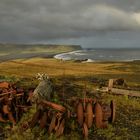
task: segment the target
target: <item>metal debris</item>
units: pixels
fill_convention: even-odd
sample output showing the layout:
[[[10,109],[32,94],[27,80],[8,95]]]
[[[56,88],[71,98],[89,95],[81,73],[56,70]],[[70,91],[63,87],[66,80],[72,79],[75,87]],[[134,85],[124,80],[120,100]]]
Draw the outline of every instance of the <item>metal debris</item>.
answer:
[[[5,123],[9,123],[9,122],[13,124],[11,125],[16,125],[16,124],[20,119],[23,113],[27,111],[30,106],[29,107],[29,103],[27,103],[28,93],[24,91],[24,89],[16,87],[16,85],[8,82],[0,82],[0,122]]]
[[[32,121],[29,123],[33,124],[28,126],[31,128],[32,128],[37,124],[41,124],[39,125],[41,129],[44,128],[48,129],[48,134],[54,133],[56,136],[57,137],[61,136],[64,132],[64,130],[66,127],[67,123],[64,122],[69,119],[72,118],[76,120],[77,120],[77,125],[83,129],[83,134],[84,138],[87,138],[88,136],[88,129],[92,127],[94,125],[98,128],[106,128],[108,123],[113,122],[114,122],[115,118],[115,102],[113,101],[112,100],[110,105],[101,104],[97,102],[97,100],[90,98],[85,98],[87,97],[83,98],[75,98],[69,99],[69,103],[76,102],[77,100],[77,103],[75,104],[68,104],[74,109],[70,110],[65,104],[65,106],[51,102],[44,100],[43,99],[40,103],[41,112],[38,109],[37,111],[33,116]],[[38,117],[41,115],[38,115],[42,112],[43,112],[41,117]],[[85,104],[85,109],[84,107]],[[48,111],[45,110],[47,109]]]

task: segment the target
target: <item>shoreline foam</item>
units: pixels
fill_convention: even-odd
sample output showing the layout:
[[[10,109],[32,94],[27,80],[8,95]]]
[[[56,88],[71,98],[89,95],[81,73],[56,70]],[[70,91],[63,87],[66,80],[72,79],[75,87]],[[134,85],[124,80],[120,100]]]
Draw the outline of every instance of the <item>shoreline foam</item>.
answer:
[[[93,49],[95,50],[79,50],[66,53],[64,53],[58,54],[53,57],[56,59],[60,59],[65,61],[70,60],[85,62],[105,62],[103,61],[112,62],[126,62],[139,61],[140,59],[140,50],[137,51],[137,50],[130,51],[129,49],[123,50],[125,49],[121,50],[122,49],[115,51],[111,49],[105,50]]]

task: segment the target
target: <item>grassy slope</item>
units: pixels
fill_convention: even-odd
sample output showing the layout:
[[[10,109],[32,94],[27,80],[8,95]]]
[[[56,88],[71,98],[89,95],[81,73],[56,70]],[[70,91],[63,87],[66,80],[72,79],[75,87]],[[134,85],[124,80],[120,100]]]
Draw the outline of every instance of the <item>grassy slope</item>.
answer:
[[[114,78],[121,77],[125,78],[130,86],[140,86],[140,62],[111,63],[107,62],[101,63],[76,63],[71,61],[67,62],[62,61],[53,59],[48,59],[37,58],[33,59],[23,59],[11,61],[0,63],[0,75],[14,76],[22,78],[27,77],[33,78],[37,72],[47,73],[56,79],[55,82],[57,82],[56,84],[60,85],[63,83],[63,79],[57,80],[57,77],[62,77],[62,75],[71,83],[75,83],[81,86],[82,84],[82,90],[86,81],[88,91],[92,91],[94,86],[94,82],[90,81],[90,77],[96,77],[100,79],[106,79],[114,77]],[[99,98],[102,102],[109,103],[110,99],[115,99],[117,105],[116,120],[114,124],[109,126],[106,130],[98,129],[93,127],[90,131],[90,139],[100,140],[104,139],[111,140],[117,140],[128,139],[137,140],[139,139],[140,125],[140,118],[139,120],[140,112],[140,99],[133,98],[129,98],[126,96],[114,96],[107,94],[109,95],[104,95]],[[16,133],[17,129],[14,134],[15,135],[10,136],[8,140],[23,139],[35,139],[36,137],[35,132],[39,133],[40,139],[46,139],[46,135],[41,134],[45,132],[41,132],[37,127],[32,131],[28,131],[20,135]],[[73,130],[69,134],[59,139],[81,139],[81,131],[76,126],[72,126]],[[78,95],[82,96],[82,91],[78,88],[73,91]],[[67,89],[65,93],[71,93],[72,87]],[[55,139],[52,134],[48,139]],[[30,118],[26,114],[24,119]],[[75,76],[77,79],[70,78]],[[79,76],[82,79],[78,79]],[[62,89],[60,86],[60,92]],[[90,95],[90,97],[95,95]]]
[[[91,63],[77,63],[70,61],[62,61],[54,59],[47,59],[39,58],[35,58],[33,59],[23,59],[11,61],[0,63],[0,74],[3,75],[12,75],[22,77],[27,76],[31,77],[35,76],[35,74],[39,72],[42,73],[46,73],[52,76],[60,76],[65,73],[66,75],[79,76],[95,76],[107,78],[116,78],[120,77],[124,78],[132,84],[136,84],[140,85],[140,62],[125,62],[113,63],[109,62]]]
[[[43,45],[39,44],[35,45],[28,45],[12,44],[0,44],[0,55],[8,54],[17,53],[32,53],[47,52],[59,53],[64,52],[71,51],[77,49],[75,50],[80,49],[81,49],[81,47],[77,45]]]
[[[8,44],[0,44],[0,62],[11,60],[18,59],[30,58],[39,57],[37,56],[42,57],[52,57],[53,55],[65,52],[68,52],[77,50],[82,49],[79,45],[38,45],[40,44],[36,45],[24,45]]]
[[[139,140],[140,122],[139,115],[140,117],[140,99],[128,98],[126,97],[120,96],[104,95],[106,96],[101,96],[103,97],[99,100],[105,103],[109,104],[110,100],[113,99],[116,101],[116,107],[117,105],[116,112],[116,119],[114,123],[108,125],[108,128],[104,129],[97,129],[97,128],[93,126],[89,131],[89,140],[124,140],[122,139],[131,140]],[[41,131],[37,125],[32,131],[30,129],[25,132],[21,133],[17,133],[19,129],[15,129],[9,137],[8,140],[32,140],[36,139],[45,140],[46,138],[49,140],[54,140],[56,139],[54,135],[53,134],[49,136],[47,134],[47,130],[45,130]],[[69,120],[66,126],[70,126],[71,127],[71,131],[65,132],[65,135],[59,138],[58,140],[68,140],[66,139],[74,140],[78,140],[83,139],[82,136],[82,128],[78,128],[76,124],[73,120]],[[34,111],[32,108],[29,113],[24,115],[21,122],[25,122],[31,118]]]

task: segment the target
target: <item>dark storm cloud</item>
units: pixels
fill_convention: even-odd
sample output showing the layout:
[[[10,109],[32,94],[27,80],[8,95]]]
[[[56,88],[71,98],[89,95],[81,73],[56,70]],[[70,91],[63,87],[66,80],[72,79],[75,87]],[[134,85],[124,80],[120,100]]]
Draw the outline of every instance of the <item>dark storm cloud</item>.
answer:
[[[111,31],[134,30],[140,30],[140,0],[0,0],[0,41],[7,42],[7,41],[12,42],[28,42],[41,41],[53,39],[73,38],[88,37],[93,36],[98,33],[99,34],[105,32]]]

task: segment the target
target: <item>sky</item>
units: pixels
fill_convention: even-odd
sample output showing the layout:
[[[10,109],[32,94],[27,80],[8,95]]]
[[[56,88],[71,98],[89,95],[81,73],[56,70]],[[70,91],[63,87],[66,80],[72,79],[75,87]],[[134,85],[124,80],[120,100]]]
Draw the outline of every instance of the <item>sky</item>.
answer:
[[[140,0],[0,0],[0,42],[5,43],[23,43],[27,44],[31,43],[56,44],[77,44],[83,47],[93,48],[118,47],[127,47],[131,48],[138,47],[140,48]]]

